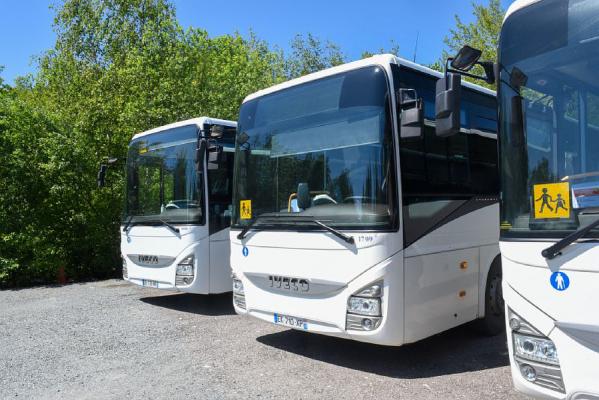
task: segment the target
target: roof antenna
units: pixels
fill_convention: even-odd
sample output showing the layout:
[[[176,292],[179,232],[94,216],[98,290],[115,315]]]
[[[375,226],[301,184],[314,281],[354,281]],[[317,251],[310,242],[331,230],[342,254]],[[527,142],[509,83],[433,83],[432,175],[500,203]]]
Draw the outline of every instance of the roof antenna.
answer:
[[[415,45],[413,57],[413,62],[416,63],[416,58],[418,46],[419,35],[419,31],[417,31],[417,35]]]

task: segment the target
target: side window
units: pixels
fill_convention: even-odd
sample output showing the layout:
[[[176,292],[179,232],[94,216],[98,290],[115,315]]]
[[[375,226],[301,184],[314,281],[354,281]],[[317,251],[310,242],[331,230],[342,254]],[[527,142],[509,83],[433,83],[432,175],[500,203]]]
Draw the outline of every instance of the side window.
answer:
[[[400,139],[400,155],[404,233],[404,239],[406,247],[447,221],[451,214],[477,194],[498,194],[496,122],[495,99],[463,89],[462,114],[461,120],[464,131],[454,136],[447,138],[437,137],[435,131],[434,108],[436,77],[403,67],[394,71],[395,87],[414,89],[425,105],[425,126],[423,138],[417,140],[409,139]]]
[[[228,228],[230,225],[232,198],[233,158],[234,153],[226,150],[223,154],[223,161],[219,168],[214,170],[208,170],[209,209],[209,233],[212,234],[221,230]]]

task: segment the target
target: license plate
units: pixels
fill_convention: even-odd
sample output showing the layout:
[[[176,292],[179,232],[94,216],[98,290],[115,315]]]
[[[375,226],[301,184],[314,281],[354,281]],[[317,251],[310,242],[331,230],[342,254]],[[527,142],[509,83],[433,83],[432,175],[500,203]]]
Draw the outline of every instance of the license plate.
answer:
[[[276,313],[272,316],[275,324],[287,326],[292,328],[299,329],[308,330],[308,324],[305,320],[298,318],[281,314]]]
[[[158,283],[157,281],[149,280],[142,280],[142,285],[145,287],[149,287],[158,288]]]

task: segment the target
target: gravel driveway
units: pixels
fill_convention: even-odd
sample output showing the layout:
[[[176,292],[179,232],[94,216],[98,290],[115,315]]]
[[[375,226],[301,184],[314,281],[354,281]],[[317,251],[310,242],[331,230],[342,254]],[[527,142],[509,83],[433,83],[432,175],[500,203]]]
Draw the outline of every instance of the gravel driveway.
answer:
[[[322,399],[512,399],[523,398],[512,389],[505,337],[483,338],[467,327],[461,327],[415,344],[396,348],[381,347],[289,330],[234,314],[230,295],[206,296],[179,294],[137,287],[119,280],[0,292],[0,398],[87,399],[121,398],[150,399],[190,398],[225,399],[253,398]]]

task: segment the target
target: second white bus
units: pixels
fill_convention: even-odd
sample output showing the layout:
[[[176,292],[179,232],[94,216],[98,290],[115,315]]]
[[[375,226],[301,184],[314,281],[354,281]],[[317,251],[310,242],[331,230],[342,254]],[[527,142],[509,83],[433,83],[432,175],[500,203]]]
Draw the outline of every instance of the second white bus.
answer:
[[[501,272],[498,242],[499,231],[496,98],[494,92],[464,82],[461,115],[462,126],[457,135],[446,138],[435,133],[435,86],[442,74],[391,55],[381,55],[317,72],[247,96],[241,107],[236,144],[231,239],[234,303],[236,312],[295,329],[392,346],[416,341],[476,319],[488,333],[500,333],[504,326],[504,308],[501,293]]]

